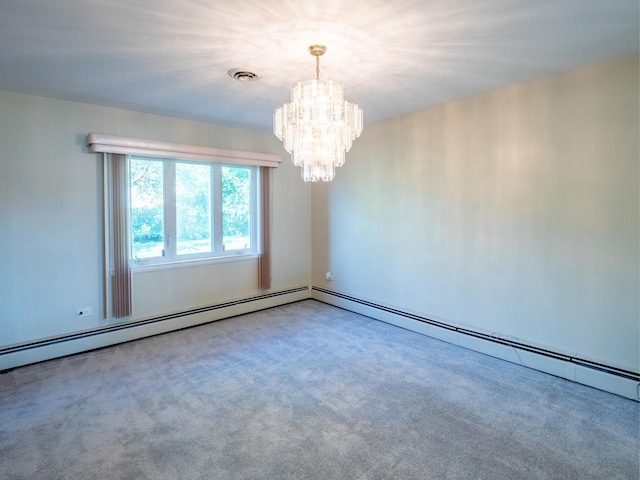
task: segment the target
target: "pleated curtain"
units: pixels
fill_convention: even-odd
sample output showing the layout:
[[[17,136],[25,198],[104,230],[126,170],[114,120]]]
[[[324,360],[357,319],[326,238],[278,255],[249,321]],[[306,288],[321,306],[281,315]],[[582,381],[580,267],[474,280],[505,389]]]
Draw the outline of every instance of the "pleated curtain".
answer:
[[[111,236],[113,271],[111,289],[112,308],[111,313],[114,318],[129,317],[132,312],[132,300],[130,255],[129,228],[129,184],[127,162],[127,156],[119,154],[110,154],[108,159],[110,171],[110,184],[111,214],[112,220],[111,227]]]
[[[261,251],[258,262],[258,285],[261,290],[266,290],[271,288],[271,257],[270,253],[271,233],[271,191],[271,168],[262,166],[260,169],[260,190],[261,228]]]

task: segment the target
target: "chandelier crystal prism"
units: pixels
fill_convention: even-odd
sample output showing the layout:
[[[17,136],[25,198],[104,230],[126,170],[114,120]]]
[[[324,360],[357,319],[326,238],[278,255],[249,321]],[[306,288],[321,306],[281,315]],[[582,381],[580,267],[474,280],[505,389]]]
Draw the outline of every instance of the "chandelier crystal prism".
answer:
[[[335,169],[345,163],[345,155],[350,149],[355,138],[359,137],[363,129],[363,113],[360,107],[344,100],[343,88],[340,83],[319,79],[319,57],[325,53],[326,47],[322,45],[311,45],[309,49],[310,54],[316,57],[316,79],[300,82],[292,88],[291,101],[276,109],[274,115],[274,133],[283,143],[284,148],[291,154],[292,162],[302,168],[302,177],[305,182],[330,181],[335,177]]]

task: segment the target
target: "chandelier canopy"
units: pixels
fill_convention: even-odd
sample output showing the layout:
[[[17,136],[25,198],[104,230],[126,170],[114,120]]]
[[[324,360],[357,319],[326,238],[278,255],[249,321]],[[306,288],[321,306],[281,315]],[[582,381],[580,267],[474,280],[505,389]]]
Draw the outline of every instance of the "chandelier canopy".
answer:
[[[360,107],[344,100],[342,85],[331,80],[319,80],[319,57],[325,53],[326,47],[322,45],[311,45],[309,49],[310,54],[316,57],[316,79],[300,82],[292,88],[291,101],[276,109],[274,116],[274,134],[283,142],[283,146],[291,155],[294,165],[302,167],[302,177],[304,181],[331,181],[335,175],[335,168],[344,165],[345,155],[351,147],[354,139],[360,136],[363,128],[363,113]]]

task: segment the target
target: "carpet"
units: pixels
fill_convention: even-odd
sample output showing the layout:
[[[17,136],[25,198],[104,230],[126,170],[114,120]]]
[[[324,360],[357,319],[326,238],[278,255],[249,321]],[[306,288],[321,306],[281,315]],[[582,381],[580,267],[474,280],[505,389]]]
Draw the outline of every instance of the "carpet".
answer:
[[[24,367],[0,374],[0,478],[7,479],[468,479],[640,479],[639,450],[640,403],[464,349],[313,300],[307,300],[217,322]]]

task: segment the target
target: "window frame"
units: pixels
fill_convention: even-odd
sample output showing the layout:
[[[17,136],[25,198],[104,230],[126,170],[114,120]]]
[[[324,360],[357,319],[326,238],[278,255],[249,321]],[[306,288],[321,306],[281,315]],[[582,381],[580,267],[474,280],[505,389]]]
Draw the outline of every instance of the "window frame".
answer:
[[[133,254],[133,229],[130,222],[130,254],[131,268],[136,271],[156,267],[169,267],[196,263],[209,263],[223,260],[256,258],[262,252],[259,244],[261,223],[259,216],[260,208],[260,168],[255,165],[248,165],[177,158],[165,158],[134,154],[129,154],[127,158],[127,170],[130,172],[130,161],[136,159],[162,162],[163,188],[163,256],[139,258]],[[211,251],[186,254],[177,254],[177,240],[176,163],[204,165],[210,168],[210,203],[211,207],[210,224]],[[228,249],[224,248],[222,170],[225,167],[249,170],[250,190],[249,231],[250,247],[241,249]],[[132,195],[131,184],[128,186]]]

